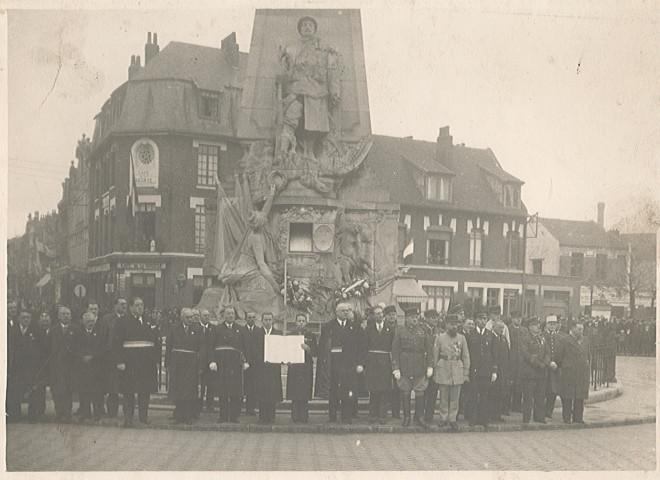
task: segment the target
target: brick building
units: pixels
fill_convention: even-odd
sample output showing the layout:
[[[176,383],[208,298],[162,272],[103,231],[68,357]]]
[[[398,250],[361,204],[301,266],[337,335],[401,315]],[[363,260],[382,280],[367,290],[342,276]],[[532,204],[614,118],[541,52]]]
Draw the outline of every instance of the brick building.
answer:
[[[97,114],[90,156],[89,260],[90,292],[107,308],[115,296],[142,295],[148,308],[167,308],[195,303],[212,278],[202,273],[205,245],[205,199],[215,196],[214,179],[216,173],[223,181],[232,180],[233,164],[242,154],[241,145],[234,141],[237,101],[248,55],[239,52],[234,33],[224,39],[220,49],[171,41],[161,52],[155,35],[148,34],[143,67],[139,56],[132,57],[128,72],[128,80],[114,91]]]
[[[447,127],[443,127],[436,142],[377,136],[366,163],[390,189],[392,201],[400,204],[400,226],[398,244],[402,271],[416,280],[428,297],[415,299],[412,292],[398,304],[419,303],[423,310],[432,308],[445,312],[451,300],[462,302],[469,314],[484,305],[501,305],[504,315],[523,308],[526,313],[543,313],[537,290],[523,286],[533,279],[523,273],[523,265],[527,219],[527,211],[521,197],[522,181],[505,171],[491,150],[455,145]],[[562,278],[545,278],[548,283],[564,283]],[[522,297],[523,287],[526,291],[524,307]]]

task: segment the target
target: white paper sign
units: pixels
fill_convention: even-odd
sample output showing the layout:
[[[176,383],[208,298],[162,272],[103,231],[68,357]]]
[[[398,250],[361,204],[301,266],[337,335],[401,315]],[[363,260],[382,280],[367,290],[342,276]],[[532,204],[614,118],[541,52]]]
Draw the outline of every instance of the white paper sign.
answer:
[[[291,335],[287,336],[275,335],[268,335],[264,337],[264,358],[266,362],[275,363],[304,363],[304,350],[300,347],[304,342],[304,335]]]

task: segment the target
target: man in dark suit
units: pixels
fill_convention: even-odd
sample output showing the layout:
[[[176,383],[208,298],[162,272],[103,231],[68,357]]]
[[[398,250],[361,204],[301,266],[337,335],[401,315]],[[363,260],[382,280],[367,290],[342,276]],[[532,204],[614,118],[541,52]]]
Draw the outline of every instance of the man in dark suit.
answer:
[[[93,418],[96,423],[100,420],[103,403],[103,395],[106,388],[105,381],[105,369],[109,352],[108,335],[108,329],[98,322],[93,312],[85,312],[82,320],[83,328],[78,330],[74,338],[74,354],[75,358],[74,371],[74,386],[79,395],[80,402],[81,420],[92,419],[92,405],[93,407]]]
[[[274,423],[275,418],[276,406],[283,398],[281,371],[281,365],[278,363],[271,363],[266,361],[264,353],[265,349],[265,343],[270,335],[277,335],[281,336],[282,332],[273,327],[273,317],[272,313],[262,313],[262,328],[263,334],[260,355],[261,364],[257,373],[256,388],[256,392],[259,409],[259,423]]]
[[[584,400],[588,398],[590,377],[590,347],[589,338],[584,335],[584,325],[578,321],[571,326],[569,334],[562,336],[558,344],[558,349],[555,361],[550,363],[550,368],[558,367],[560,370],[559,393],[562,403],[562,415],[564,423],[583,423]]]
[[[117,416],[119,404],[119,372],[117,369],[112,355],[108,354],[106,357],[105,366],[106,389],[107,393],[106,410],[109,417],[113,418]],[[113,344],[113,337],[117,320],[126,314],[128,307],[127,300],[121,297],[117,297],[114,303],[114,311],[105,315],[101,318],[99,327],[107,329],[108,350],[112,352]]]
[[[498,373],[497,380],[491,384],[489,395],[489,420],[493,422],[503,422],[501,415],[506,412],[507,406],[507,402],[510,402],[509,396],[510,386],[510,355],[509,346],[503,334],[504,324],[500,319],[493,324],[492,334],[493,336],[493,355],[494,361],[498,366]]]
[[[363,351],[361,363],[365,365],[366,384],[369,391],[369,424],[377,421],[381,424],[386,424],[388,397],[391,387],[392,372],[391,361],[391,348],[394,337],[394,330],[385,324],[382,307],[376,306],[371,310],[371,319],[364,333]]]
[[[289,364],[287,371],[287,380],[286,393],[287,399],[291,400],[291,415],[294,423],[307,423],[309,416],[309,408],[308,403],[312,396],[313,378],[313,357],[317,356],[317,343],[315,335],[307,329],[307,316],[301,312],[296,315],[296,325],[293,331],[293,335],[304,335],[304,343],[300,344],[304,352],[305,363]]]
[[[520,345],[521,360],[519,369],[522,389],[522,403],[523,423],[529,423],[533,407],[533,418],[535,422],[545,423],[545,391],[549,365],[551,360],[549,347],[540,332],[540,321],[538,317],[533,317],[528,321],[529,335],[525,336]]]
[[[396,379],[391,375],[391,389],[389,395],[389,399],[392,416],[395,419],[400,419],[401,399],[401,393],[398,387]],[[393,305],[384,307],[383,311],[385,318],[385,323],[387,324],[391,331],[395,332],[398,326],[397,314],[396,307]]]
[[[50,351],[48,342],[49,338],[49,334],[52,327],[51,317],[48,311],[42,311],[39,317],[38,324],[34,326],[38,336],[40,344],[39,351],[39,369],[35,383],[35,389],[33,393],[37,417],[45,414],[46,402],[46,389],[48,377],[48,367]]]
[[[482,425],[487,432],[488,428],[488,395],[491,384],[497,380],[498,372],[498,366],[494,359],[492,333],[485,328],[488,318],[487,311],[480,311],[475,317],[476,328],[466,337],[470,359],[470,377],[469,382],[471,386],[470,391],[471,398],[468,399],[470,413],[469,426]]]
[[[545,390],[545,417],[551,419],[559,388],[559,373],[558,369],[550,367]],[[558,350],[559,338],[565,334],[558,332],[558,322],[556,316],[551,315],[546,318],[545,328],[542,334],[549,348],[551,361],[555,361]]]
[[[172,326],[168,335],[166,349],[165,365],[170,375],[170,381],[168,394],[175,403],[174,419],[177,424],[182,423],[192,425],[193,417],[198,410],[199,402],[198,392],[200,364],[200,353],[203,347],[204,339],[200,325],[194,322],[193,311],[189,308],[183,308],[180,313],[181,322]]]
[[[255,411],[257,403],[257,392],[256,387],[257,373],[263,362],[263,340],[264,330],[255,325],[256,315],[254,312],[246,312],[245,340],[245,353],[246,361],[250,364],[250,368],[243,373],[245,403],[245,411],[246,415],[252,416],[256,415]]]
[[[361,339],[363,330],[350,319],[352,308],[349,303],[339,303],[335,310],[336,318],[322,324],[319,344],[326,354],[323,358],[330,363],[329,414],[329,422],[337,422],[337,412],[340,411],[342,423],[351,424],[351,400],[357,393],[357,375],[363,372],[363,365],[358,364]]]
[[[511,315],[511,324],[509,328],[510,342],[510,355],[511,377],[510,400],[511,398],[510,410],[516,412],[522,412],[522,393],[519,375],[520,355],[520,343],[524,337],[529,334],[528,328],[522,326],[522,317],[520,311],[514,311]]]
[[[208,369],[208,365],[202,365],[202,369],[200,377],[200,387],[199,412],[205,406],[208,411],[214,411],[214,395],[210,380],[210,370]],[[200,332],[203,337],[204,346],[210,337],[213,325],[210,323],[211,315],[209,311],[203,308],[200,312]]]
[[[235,323],[237,312],[233,306],[225,306],[220,314],[222,321],[213,331],[206,346],[207,350],[203,356],[212,373],[212,388],[219,396],[219,406],[220,414],[217,423],[224,423],[230,421],[234,423],[239,423],[239,417],[241,406],[241,399],[243,387],[242,371],[250,368],[250,364],[246,361],[245,329]]]
[[[71,310],[66,307],[59,307],[58,312],[58,321],[49,332],[50,338],[49,344],[50,356],[50,387],[58,420],[65,423],[71,421],[72,405],[73,381],[74,351],[74,340],[79,331],[80,327],[71,321]]]
[[[134,296],[129,303],[129,313],[117,319],[115,327],[114,342],[114,352],[115,364],[120,373],[120,388],[123,398],[124,427],[132,427],[135,408],[135,396],[138,395],[138,411],[140,423],[149,424],[148,413],[150,394],[156,392],[158,387],[158,366],[161,359],[161,343],[157,325],[149,318],[144,315],[144,303],[142,299]]]

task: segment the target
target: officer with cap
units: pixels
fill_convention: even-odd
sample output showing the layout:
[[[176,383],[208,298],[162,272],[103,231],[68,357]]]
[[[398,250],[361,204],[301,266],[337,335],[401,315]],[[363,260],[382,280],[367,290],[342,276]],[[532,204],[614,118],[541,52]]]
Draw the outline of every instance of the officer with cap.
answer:
[[[429,379],[426,391],[424,413],[424,421],[428,424],[432,424],[434,412],[438,394],[438,385],[433,379],[433,375]],[[424,317],[425,321],[422,326],[430,340],[432,345],[435,341],[436,335],[444,332],[444,328],[442,328],[439,322],[439,313],[434,309],[425,310]]]
[[[401,397],[401,393],[398,387],[396,379],[392,378],[392,385],[389,397],[390,399],[390,405],[392,414],[392,418],[399,419],[400,418]],[[395,305],[385,306],[383,313],[385,316],[385,323],[391,331],[395,332],[398,326],[397,321],[397,313]]]
[[[466,337],[470,359],[470,373],[469,382],[471,386],[468,404],[470,426],[477,424],[483,426],[486,431],[488,427],[488,395],[491,384],[496,381],[498,373],[498,367],[495,360],[492,333],[485,328],[488,316],[487,311],[483,310],[476,314],[475,320],[476,328]]]
[[[488,320],[486,324],[486,329],[492,332],[494,324],[500,320],[501,316],[501,307],[498,305],[488,307]],[[505,324],[502,335],[506,340],[510,348],[510,336],[508,327]]]
[[[551,418],[559,389],[559,372],[555,362],[558,350],[558,344],[563,334],[559,332],[558,318],[554,315],[546,316],[545,328],[542,334],[549,347],[550,351],[551,362],[549,366],[549,373],[546,385],[545,418]]]
[[[427,426],[424,421],[423,414],[425,403],[425,391],[428,385],[428,379],[433,373],[433,365],[432,344],[429,338],[418,324],[419,308],[410,308],[405,310],[405,326],[397,328],[392,345],[392,364],[393,374],[402,393],[403,413],[403,420],[402,424],[405,428],[410,425],[411,403],[411,391],[415,390],[415,414],[414,419],[416,424],[423,427]]]
[[[522,393],[519,376],[520,354],[520,343],[525,336],[529,334],[528,329],[522,325],[522,316],[520,311],[513,311],[511,314],[511,323],[509,327],[510,343],[511,388],[510,396],[511,400],[510,409],[515,412],[522,412]]]
[[[546,341],[540,332],[540,320],[537,316],[528,321],[529,334],[521,341],[520,349],[521,361],[519,369],[523,396],[522,403],[523,423],[529,423],[533,413],[534,422],[545,423],[545,391],[549,365],[551,361],[550,350]]]

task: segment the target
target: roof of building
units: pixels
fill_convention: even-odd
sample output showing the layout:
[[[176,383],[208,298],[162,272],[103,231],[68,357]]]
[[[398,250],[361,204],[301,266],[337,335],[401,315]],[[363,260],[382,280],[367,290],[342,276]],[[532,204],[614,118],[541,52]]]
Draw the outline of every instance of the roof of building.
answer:
[[[610,233],[593,221],[582,221],[544,218],[539,218],[539,222],[543,224],[554,237],[558,240],[560,244],[575,246],[590,247],[613,248],[624,248],[617,233]]]
[[[493,153],[490,149],[471,148],[460,145],[453,145],[451,159],[440,162],[436,153],[436,143],[432,142],[378,135],[374,135],[374,144],[365,162],[380,178],[384,185],[388,186],[391,196],[391,201],[405,205],[440,206],[451,209],[518,216],[526,215],[526,207],[520,208],[504,207],[488,182],[484,168],[490,172],[497,172],[499,177],[509,176],[519,183],[523,183],[503,170]],[[446,173],[454,175],[452,182],[452,202],[426,200],[414,180],[409,163],[413,163],[421,169],[431,173]]]

